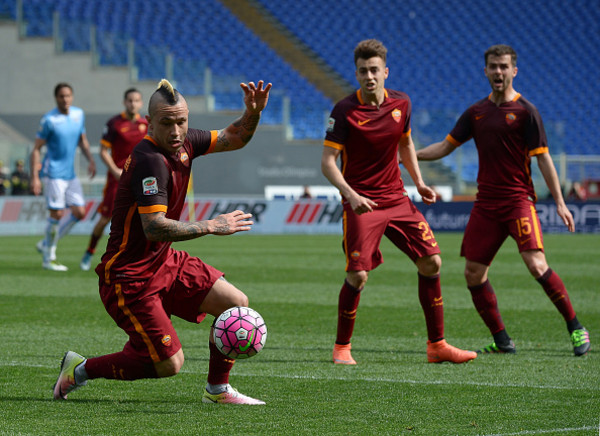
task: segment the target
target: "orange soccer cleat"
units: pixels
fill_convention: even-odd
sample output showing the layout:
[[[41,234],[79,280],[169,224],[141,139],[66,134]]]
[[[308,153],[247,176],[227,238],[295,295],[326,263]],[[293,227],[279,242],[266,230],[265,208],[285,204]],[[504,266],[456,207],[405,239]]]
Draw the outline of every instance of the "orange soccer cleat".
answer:
[[[345,345],[334,344],[333,355],[333,360],[334,364],[356,365],[356,361],[352,358],[351,353],[351,344],[349,343]]]
[[[477,353],[473,351],[469,351],[460,349],[448,344],[444,339],[433,343],[429,341],[427,343],[427,354],[428,362],[433,363],[439,363],[447,361],[454,363],[463,363],[474,359],[477,357]]]

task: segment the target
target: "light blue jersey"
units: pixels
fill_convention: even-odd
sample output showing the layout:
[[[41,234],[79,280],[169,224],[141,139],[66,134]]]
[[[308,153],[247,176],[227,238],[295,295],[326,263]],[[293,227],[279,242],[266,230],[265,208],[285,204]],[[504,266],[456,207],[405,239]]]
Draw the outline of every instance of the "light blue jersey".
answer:
[[[78,146],[81,135],[85,133],[85,116],[83,110],[77,107],[71,106],[68,114],[62,114],[56,107],[42,117],[36,137],[46,141],[47,151],[42,164],[41,176],[53,179],[59,179],[70,180],[75,178],[74,162],[76,150]]]

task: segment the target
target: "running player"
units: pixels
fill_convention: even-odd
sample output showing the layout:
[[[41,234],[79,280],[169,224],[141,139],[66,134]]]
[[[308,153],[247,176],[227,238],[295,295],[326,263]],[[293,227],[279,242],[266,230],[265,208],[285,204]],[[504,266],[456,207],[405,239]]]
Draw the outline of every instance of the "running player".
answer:
[[[56,261],[56,250],[59,239],[66,235],[77,222],[83,218],[85,214],[83,193],[80,181],[76,176],[74,166],[75,154],[78,144],[89,163],[88,172],[92,178],[96,172],[95,162],[91,154],[86,134],[84,111],[80,108],[72,106],[73,92],[71,85],[59,82],[53,90],[57,106],[42,117],[31,155],[31,176],[32,192],[36,195],[41,195],[43,182],[49,215],[45,233],[45,238],[38,242],[36,248],[43,256],[42,268],[54,271],[68,271],[67,267]],[[41,165],[41,170],[39,175],[41,149],[47,145],[47,152]],[[67,206],[72,210],[70,216],[58,224],[63,217]]]
[[[343,196],[343,245],[346,257],[346,278],[339,295],[337,335],[333,351],[334,364],[357,364],[351,354],[351,341],[359,301],[370,271],[383,262],[379,246],[382,236],[386,236],[415,263],[418,271],[418,294],[425,316],[428,336],[427,347],[428,361],[462,363],[473,359],[477,356],[475,352],[462,350],[449,345],[444,338],[443,305],[440,282],[440,250],[428,223],[406,194],[398,165],[398,152],[424,202],[429,204],[435,201],[435,192],[422,181],[411,135],[411,103],[407,94],[384,88],[389,71],[386,65],[387,48],[379,41],[371,39],[360,42],[354,50],[356,77],[361,89],[336,104],[329,119],[322,157],[322,172]],[[341,154],[342,170],[337,167],[337,159]]]
[[[85,271],[90,270],[92,258],[99,240],[102,236],[106,225],[110,222],[118,184],[122,171],[123,165],[133,149],[143,138],[147,134],[148,121],[139,115],[143,104],[142,95],[136,88],[131,88],[125,91],[123,103],[125,110],[112,118],[106,123],[101,141],[100,157],[105,163],[108,169],[106,183],[103,193],[103,199],[96,211],[101,215],[92,232],[87,249],[80,262],[80,268]]]
[[[590,347],[589,333],[578,320],[560,276],[548,266],[544,252],[542,231],[535,207],[536,197],[530,171],[531,157],[536,157],[538,165],[557,207],[557,213],[570,232],[574,232],[574,220],[564,201],[556,171],[548,149],[546,136],[541,117],[536,107],[513,88],[513,80],[517,73],[517,53],[508,45],[494,45],[485,52],[485,74],[493,90],[489,96],[475,103],[464,112],[449,135],[442,140],[416,152],[419,160],[434,160],[448,155],[463,143],[473,138],[479,154],[478,192],[464,236],[460,254],[466,258],[465,276],[475,307],[493,336],[494,341],[477,352],[484,353],[515,353],[517,348],[507,332],[498,307],[496,295],[488,277],[489,268],[493,259],[506,238],[510,235],[517,243],[518,249],[529,271],[539,283],[565,320],[576,357],[586,354]]]
[[[107,250],[96,270],[99,277],[100,296],[108,313],[130,338],[121,352],[87,359],[70,350],[65,354],[54,390],[54,399],[65,399],[70,392],[96,378],[128,380],[174,376],[179,372],[184,362],[182,346],[170,318],[174,315],[193,323],[200,323],[208,313],[216,317],[231,306],[248,306],[248,296],[224,279],[222,272],[185,252],[172,249],[171,242],[193,239],[209,234],[226,235],[251,230],[251,215],[239,210],[220,215],[213,219],[188,223],[179,221],[185,200],[193,159],[210,153],[236,150],[246,145],[252,138],[268,100],[271,83],[264,87],[263,82],[242,84],[246,109],[241,117],[222,131],[188,130],[188,107],[184,97],[164,78],[150,99],[148,110],[149,134],[134,149],[124,166],[115,202]],[[241,394],[229,385],[229,373],[235,361],[228,358],[218,350],[210,337],[209,342],[210,356],[207,386],[201,401],[211,403],[260,404],[264,402]]]

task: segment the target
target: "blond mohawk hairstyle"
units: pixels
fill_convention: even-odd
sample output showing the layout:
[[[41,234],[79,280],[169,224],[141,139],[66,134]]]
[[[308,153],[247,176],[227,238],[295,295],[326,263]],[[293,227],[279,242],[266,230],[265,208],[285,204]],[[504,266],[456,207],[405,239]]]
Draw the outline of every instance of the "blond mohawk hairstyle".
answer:
[[[159,90],[162,88],[166,89],[175,99],[175,89],[172,85],[167,79],[164,78],[158,83],[157,90]]]
[[[173,86],[168,80],[163,78],[159,83],[155,91],[152,95],[150,99],[148,109],[149,115],[153,114],[157,102],[163,101],[170,105],[175,105],[180,100],[181,94]]]

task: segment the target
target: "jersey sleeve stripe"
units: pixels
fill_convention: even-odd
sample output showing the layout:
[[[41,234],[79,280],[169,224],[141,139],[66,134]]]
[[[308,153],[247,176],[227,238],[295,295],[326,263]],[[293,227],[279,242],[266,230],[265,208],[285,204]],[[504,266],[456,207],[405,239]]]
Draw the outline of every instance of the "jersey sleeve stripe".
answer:
[[[343,145],[329,140],[325,140],[324,142],[324,146],[330,147],[339,150],[343,150],[344,148],[344,146]]]
[[[548,147],[539,147],[529,151],[529,155],[531,156],[535,156],[541,154],[548,153],[549,151]]]
[[[445,139],[449,142],[456,147],[460,146],[462,143],[453,138],[450,134],[448,134]]]
[[[215,147],[217,142],[218,132],[217,130],[212,130],[210,131],[211,135],[211,141],[210,145],[208,149],[205,153],[205,155],[208,154],[212,153]]]
[[[150,206],[140,206],[138,207],[138,211],[140,214],[144,214],[160,212],[165,212],[166,214],[168,207],[165,205],[152,205]]]
[[[403,133],[401,137],[401,138],[405,138],[410,136],[411,134],[411,129],[407,130],[409,131]]]
[[[108,148],[112,148],[112,144],[108,141],[103,139],[100,140],[100,145],[101,145]]]

